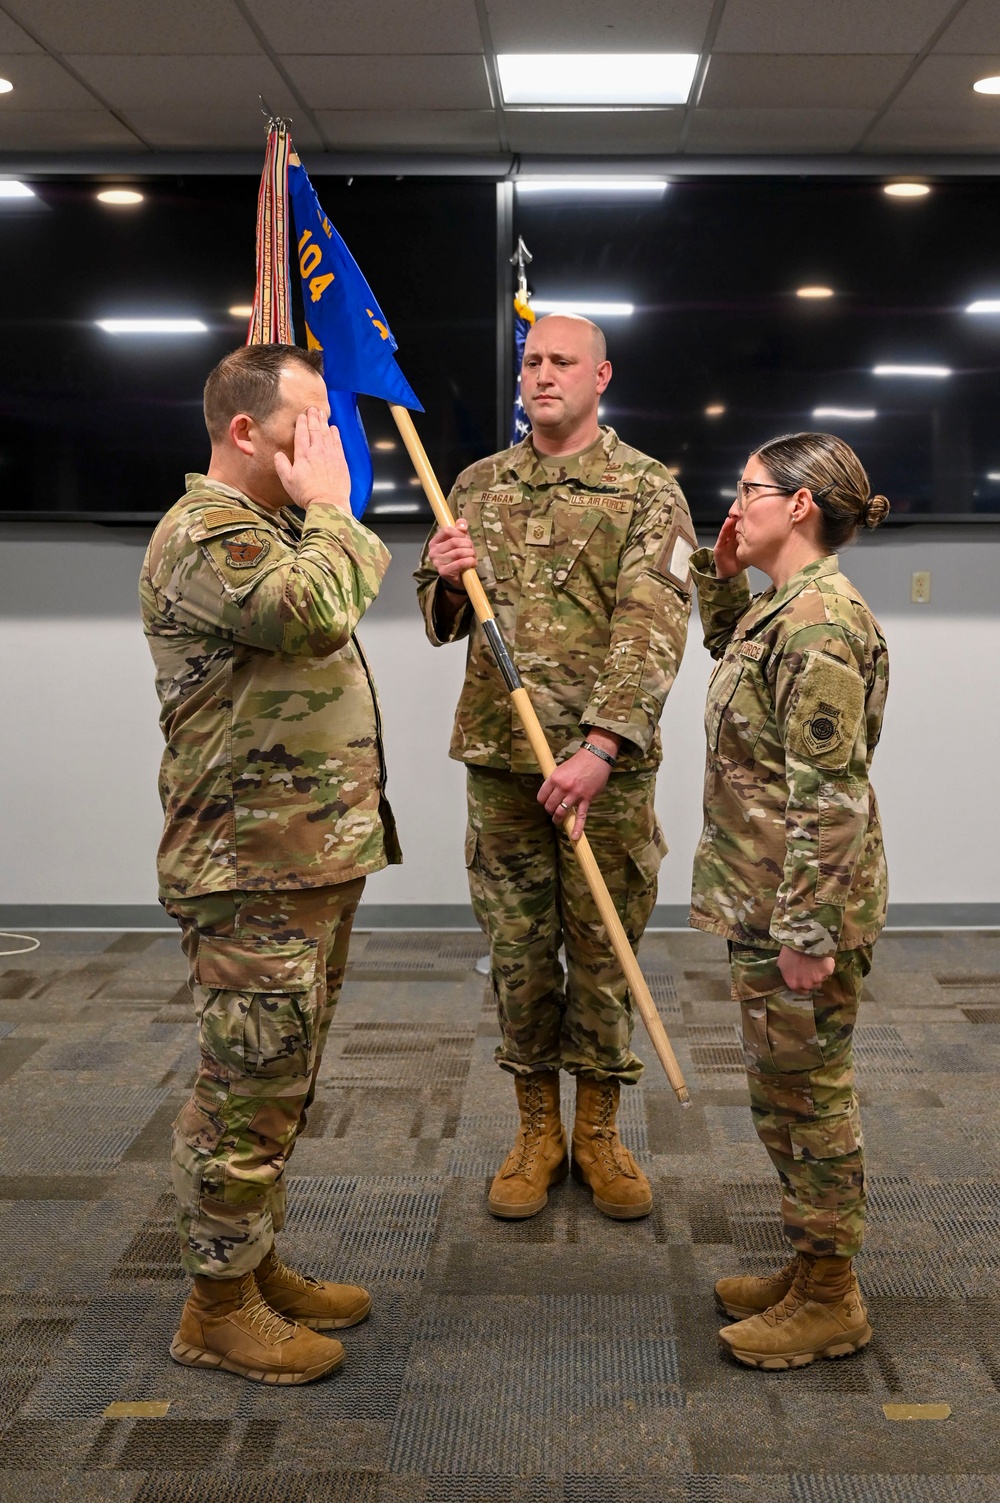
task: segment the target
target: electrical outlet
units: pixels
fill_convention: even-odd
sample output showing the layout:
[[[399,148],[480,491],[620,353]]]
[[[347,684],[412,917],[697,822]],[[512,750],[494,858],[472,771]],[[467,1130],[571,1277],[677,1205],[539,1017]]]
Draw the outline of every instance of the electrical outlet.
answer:
[[[914,571],[912,575],[911,588],[911,603],[925,604],[930,602],[931,594],[931,572],[927,571]]]

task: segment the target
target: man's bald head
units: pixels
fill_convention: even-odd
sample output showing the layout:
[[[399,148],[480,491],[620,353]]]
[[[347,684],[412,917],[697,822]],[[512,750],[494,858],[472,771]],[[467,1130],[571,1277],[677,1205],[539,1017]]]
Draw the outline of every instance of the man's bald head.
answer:
[[[551,314],[533,325],[526,338],[521,374],[521,397],[532,426],[534,445],[539,452],[554,454],[580,451],[598,438],[598,402],[611,377],[611,366],[607,360],[604,335],[596,324],[578,315]]]
[[[547,333],[553,333],[555,325],[564,325],[576,326],[576,331],[587,331],[592,355],[596,365],[607,359],[607,347],[605,335],[601,328],[591,320],[576,314],[547,314],[538,319],[528,335],[529,340],[534,331],[544,325]]]

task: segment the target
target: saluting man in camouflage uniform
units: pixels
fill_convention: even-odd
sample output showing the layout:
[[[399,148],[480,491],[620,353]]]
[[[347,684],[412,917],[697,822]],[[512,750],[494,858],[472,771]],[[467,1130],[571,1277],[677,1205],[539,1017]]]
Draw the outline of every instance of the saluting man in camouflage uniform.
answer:
[[[839,569],[835,550],[885,518],[889,502],[870,495],[868,477],[852,450],[834,435],[805,433],[772,440],[750,456],[717,544],[691,557],[707,646],[718,662],[708,690],[705,826],[695,859],[691,924],[729,940],[734,999],[741,1004],[744,1049],[754,1124],[782,1180],[784,1232],[795,1254],[787,1266],[769,1277],[729,1277],[715,1285],[720,1306],[739,1321],[719,1332],[723,1349],[748,1366],[781,1369],[858,1351],[872,1335],[851,1262],[862,1242],[865,1205],[863,1146],[853,1072],[852,1035],[872,947],[885,922],[887,881],[878,809],[868,773],[880,732],[888,681],[887,645],[863,598]],[[752,602],[745,570],[751,564],[771,577],[772,587]]]
[[[188,475],[186,493],[157,526],[144,561],[140,590],[144,626],[154,660],[166,748],[159,785],[166,818],[158,859],[161,900],[181,925],[199,1022],[201,1059],[192,1097],[175,1122],[172,1167],[184,1268],[195,1278],[170,1355],[186,1365],[224,1368],[259,1381],[300,1384],[341,1365],[345,1349],[325,1332],[363,1320],[372,1304],[364,1289],[309,1279],[280,1263],[272,1243],[284,1220],[284,1166],[305,1121],[346,963],[350,931],[367,874],[399,859],[385,782],[376,691],[354,630],[379,588],[390,557],[380,541],[350,515],[348,470],[329,413],[319,356],[289,346],[259,345],[236,350],[209,375],[204,415],[213,445],[208,473]]]
[[[572,1168],[605,1214],[624,1220],[646,1215],[653,1205],[649,1182],[619,1138],[615,1122],[621,1086],[636,1082],[643,1065],[631,1050],[632,1004],[588,889],[561,826],[572,809],[577,837],[584,827],[632,945],[637,946],[653,907],[664,840],[653,810],[654,782],[661,755],[658,722],[682,655],[690,607],[688,558],[695,542],[687,505],[671,473],[598,424],[597,407],[611,375],[602,332],[586,319],[550,316],[535,324],[526,339],[521,388],[532,436],[460,474],[450,499],[458,524],[432,533],[416,578],[428,636],[435,646],[468,637],[467,667],[450,752],[467,765],[469,821],[466,854],[473,908],[490,944],[491,971],[502,1035],[497,1062],[514,1075],[521,1123],[514,1147],[492,1182],[488,1204],[494,1215],[514,1219],[534,1215],[546,1204],[548,1187],[566,1176],[569,1157],[559,1114],[559,1070],[577,1076]],[[468,568],[478,568],[503,634],[559,765],[544,783],[460,579]],[[567,966],[565,982],[558,953],[564,941]]]

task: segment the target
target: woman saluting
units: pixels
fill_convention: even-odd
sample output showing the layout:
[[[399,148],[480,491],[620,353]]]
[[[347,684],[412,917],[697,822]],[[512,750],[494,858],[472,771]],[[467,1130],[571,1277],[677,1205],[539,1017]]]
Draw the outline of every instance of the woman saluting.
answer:
[[[868,774],[882,721],[888,678],[886,643],[866,603],[839,568],[835,551],[883,520],[890,506],[883,496],[870,497],[868,477],[853,451],[833,434],[805,433],[773,439],[751,454],[714,550],[700,549],[691,559],[707,646],[718,662],[708,690],[705,825],[695,859],[691,924],[728,939],[734,998],[741,1004],[744,1051],[754,1124],[782,1180],[783,1231],[795,1254],[784,1268],[768,1277],[726,1277],[715,1286],[720,1305],[737,1321],[719,1332],[723,1349],[748,1366],[785,1369],[857,1351],[872,1334],[851,1262],[862,1242],[865,1207],[863,1150],[853,1070],[852,1037],[862,986],[885,915],[887,880],[878,810]],[[752,601],[745,569],[752,564],[770,577],[773,587]]]

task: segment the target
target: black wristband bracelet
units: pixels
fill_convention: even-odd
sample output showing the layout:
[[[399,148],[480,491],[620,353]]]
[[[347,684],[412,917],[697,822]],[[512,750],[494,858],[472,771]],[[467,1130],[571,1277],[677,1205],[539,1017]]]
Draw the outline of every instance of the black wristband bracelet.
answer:
[[[614,767],[616,763],[616,757],[612,755],[588,741],[584,739],[581,749],[588,751],[608,764],[609,766]]]
[[[439,583],[447,592],[460,597],[468,598],[468,591],[463,587],[455,586],[448,582],[444,577],[439,575]]]

